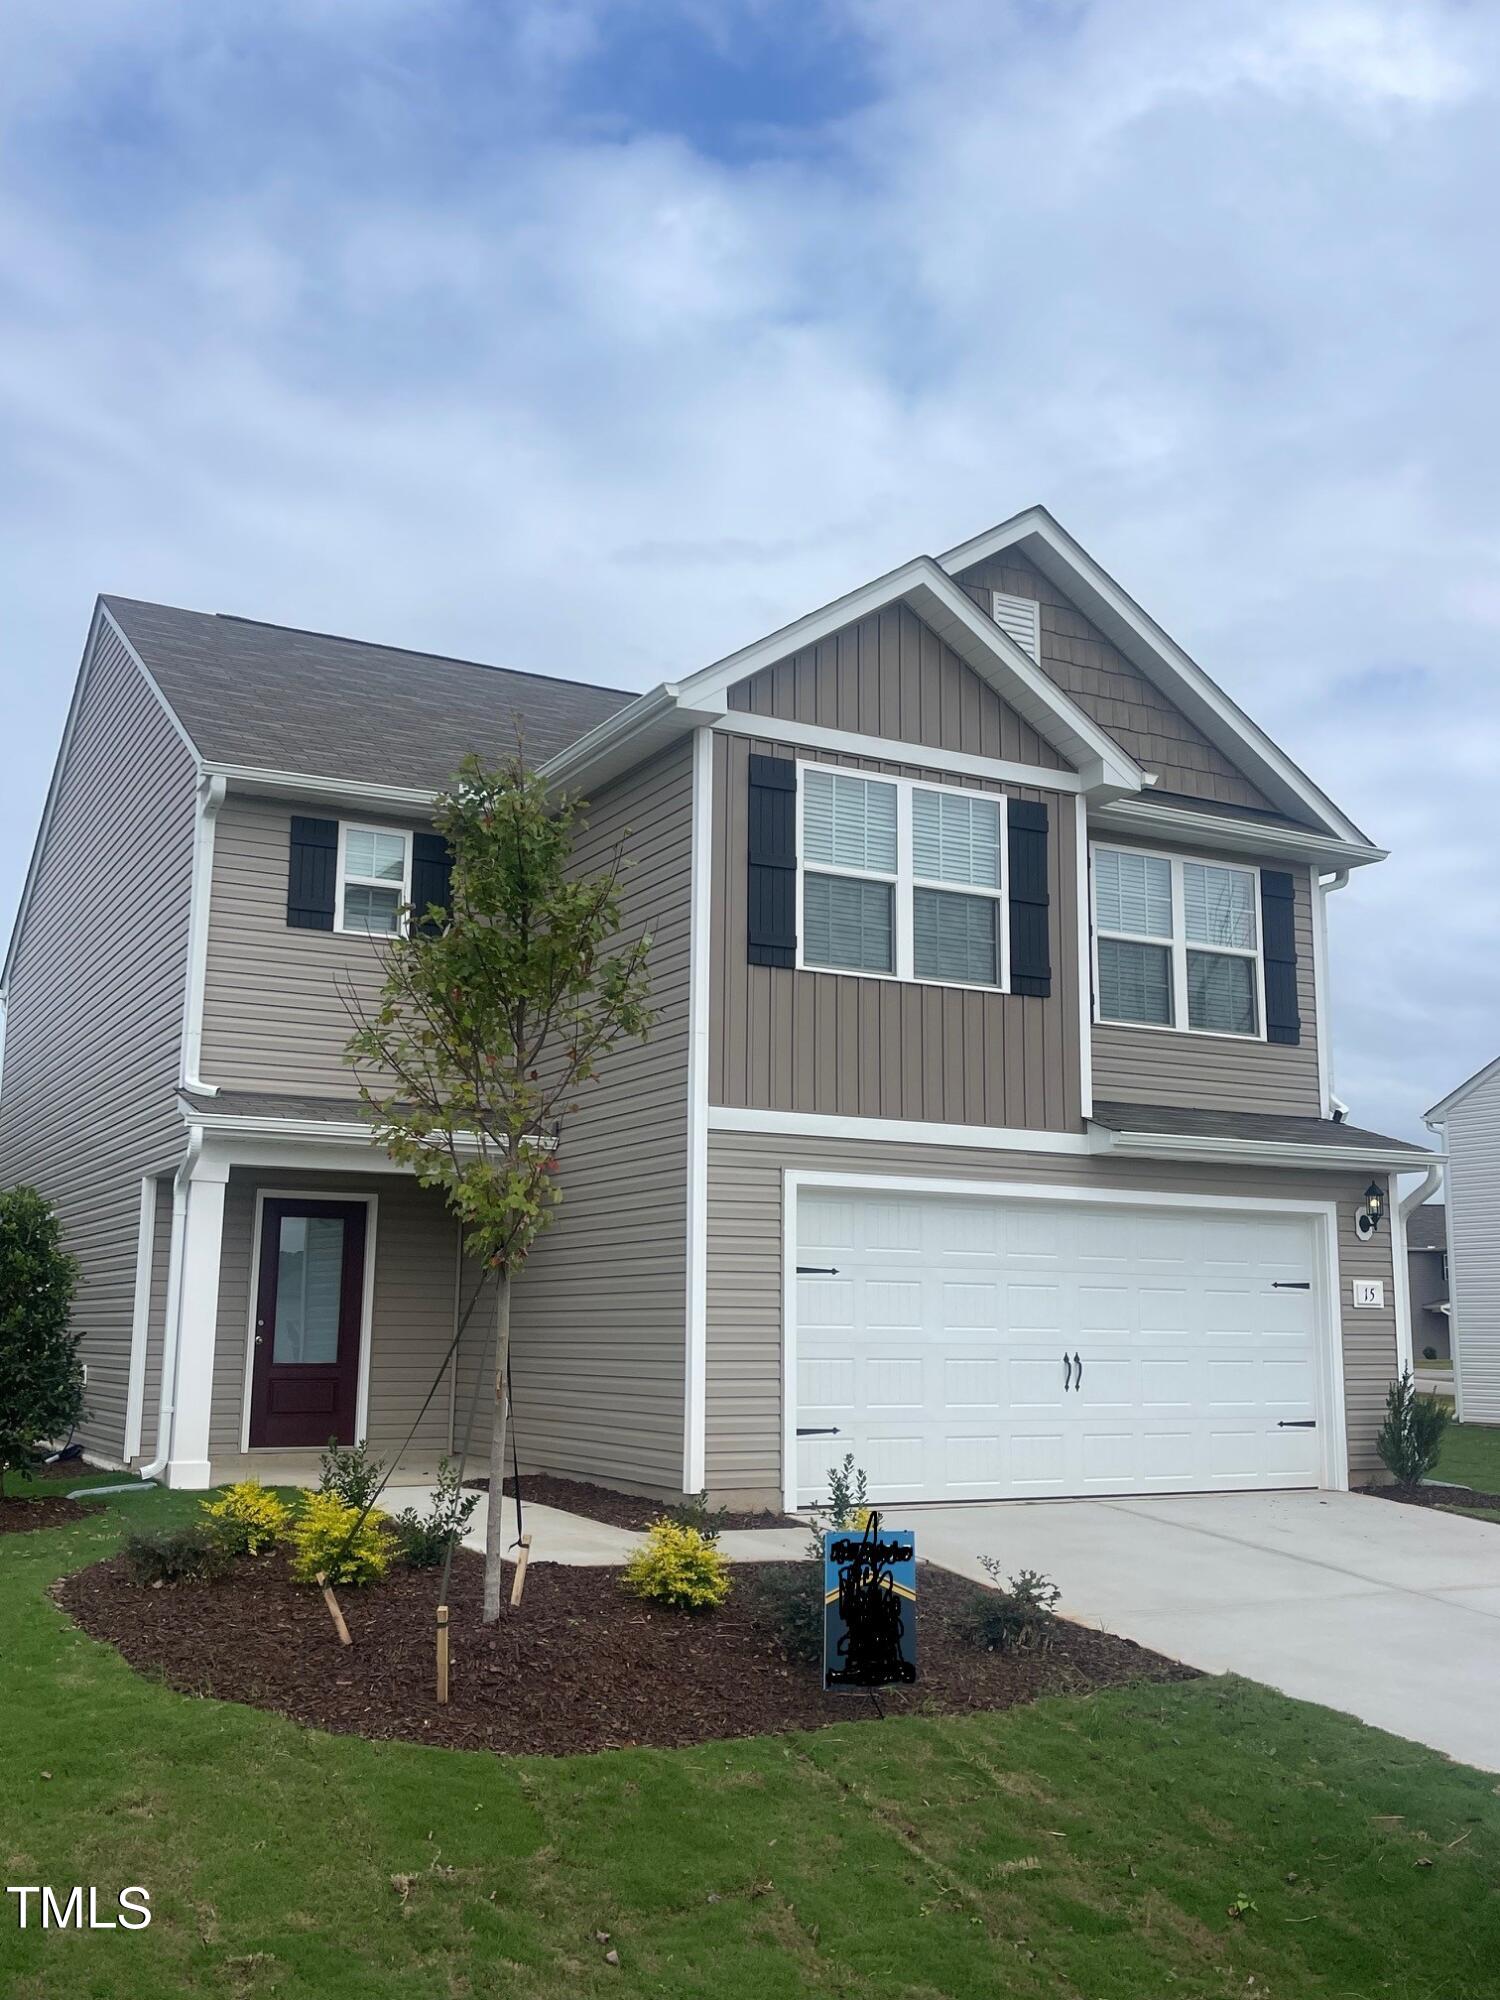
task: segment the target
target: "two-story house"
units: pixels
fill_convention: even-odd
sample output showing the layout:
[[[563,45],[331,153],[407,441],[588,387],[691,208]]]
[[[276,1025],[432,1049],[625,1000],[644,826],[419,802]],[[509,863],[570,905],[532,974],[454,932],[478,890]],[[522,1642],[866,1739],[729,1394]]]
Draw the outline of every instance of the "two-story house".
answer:
[[[849,1449],[883,1501],[1321,1486],[1370,1476],[1385,1390],[1411,1349],[1394,1175],[1433,1156],[1336,1120],[1330,1088],[1324,895],[1382,853],[1040,507],[936,558],[919,557],[713,665],[640,695],[111,597],[99,601],[8,961],[0,1177],[31,1179],[58,1203],[82,1266],[91,1450],[191,1487],[253,1470],[304,1473],[329,1436],[399,1446],[451,1341],[469,1278],[445,1206],[372,1147],[343,1057],[352,998],[375,991],[381,936],[444,889],[445,852],[424,818],[465,751],[503,754],[520,728],[536,766],[592,802],[583,866],[625,844],[627,926],[652,929],[657,1031],[614,1059],[562,1139],[565,1202],[518,1284],[513,1323],[516,1431],[523,1465],[663,1495],[702,1490],[734,1502],[806,1503]],[[489,1337],[475,1325],[416,1429],[412,1467],[450,1448]]]

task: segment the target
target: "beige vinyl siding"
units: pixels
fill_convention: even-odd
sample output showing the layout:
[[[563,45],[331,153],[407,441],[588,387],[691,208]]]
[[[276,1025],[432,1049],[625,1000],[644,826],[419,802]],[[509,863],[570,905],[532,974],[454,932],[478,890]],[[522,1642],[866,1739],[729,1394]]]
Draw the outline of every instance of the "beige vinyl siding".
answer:
[[[1071,769],[1056,750],[902,602],[875,613],[732,686],[728,698],[731,709],[888,738],[912,745],[1003,758],[1047,769]]]
[[[141,1462],[148,1462],[154,1457],[158,1422],[167,1292],[169,1280],[173,1187],[172,1177],[162,1177],[157,1181],[153,1237],[140,1453]]]
[[[194,761],[116,634],[101,624],[85,671],[71,739],[58,776],[53,814],[11,968],[0,1101],[0,1183],[33,1182],[58,1207],[66,1244],[82,1266],[73,1324],[84,1333],[88,1413],[80,1435],[87,1448],[117,1458],[123,1450],[143,1175],[169,1165],[182,1147],[183,1129],[175,1104],[184,1000],[195,795]]]
[[[375,1261],[369,1368],[368,1438],[373,1454],[389,1461],[401,1447],[454,1336],[457,1229],[440,1195],[396,1173],[300,1174],[293,1169],[234,1170],[226,1189],[209,1445],[217,1477],[223,1460],[241,1453],[257,1192],[298,1193],[331,1200],[374,1195]],[[410,1461],[430,1464],[449,1447],[450,1395],[446,1373],[411,1443]]]
[[[1384,1226],[1367,1245],[1358,1240],[1353,1217],[1370,1175],[1288,1172],[1121,1161],[1051,1154],[996,1153],[974,1148],[869,1141],[819,1140],[717,1132],[710,1135],[707,1324],[707,1475],[711,1493],[781,1503],[783,1169],[792,1168],[883,1175],[923,1175],[994,1184],[998,1193],[1010,1182],[1337,1202],[1344,1374],[1351,1473],[1360,1479],[1378,1472],[1374,1438],[1397,1361],[1390,1229]],[[1384,1310],[1353,1309],[1351,1279],[1380,1278],[1386,1287]]]
[[[205,982],[201,1068],[203,1080],[225,1088],[355,1096],[356,1084],[342,1053],[354,1026],[350,1009],[372,1005],[382,982],[380,942],[362,935],[293,928],[286,921],[291,817],[338,815],[302,804],[230,794],[217,819]],[[346,818],[410,831],[420,823],[381,816],[345,814]]]
[[[1096,1022],[1092,1034],[1093,1093],[1101,1101],[1114,1100],[1321,1117],[1325,1114],[1320,1092],[1317,1041],[1320,1030],[1315,987],[1311,874],[1305,866],[1292,866],[1301,1040],[1296,1046],[1172,1030]],[[1110,834],[1095,836],[1096,846],[1141,847],[1244,867],[1245,858],[1174,843],[1132,840]]]
[[[1034,599],[1039,603],[1041,665],[1056,682],[1147,770],[1158,774],[1160,790],[1244,807],[1270,809],[1272,804],[1215,744],[1107,639],[1050,580],[1018,550],[1004,551],[960,574],[957,580],[988,615],[992,590]]]
[[[810,751],[764,739],[719,734],[714,746],[710,1100],[721,1105],[1043,1129],[1079,1129],[1081,1114],[1078,985],[1076,814],[1073,796],[954,775],[941,767]],[[1052,991],[1048,999],[1023,998],[980,990],[751,965],[747,953],[747,762],[752,753],[805,758],[887,776],[905,776],[1046,803],[1050,812],[1048,846]]]
[[[675,1495],[683,1489],[686,1300],[688,1023],[693,748],[684,742],[596,793],[577,855],[580,870],[602,869],[620,845],[627,862],[621,886],[625,937],[650,929],[653,1003],[659,1014],[649,1041],[619,1047],[581,1094],[581,1110],[564,1125],[559,1152],[564,1200],[516,1283],[513,1310],[513,1363],[518,1445],[523,1466]]]
[[[1452,1341],[1459,1415],[1466,1422],[1500,1424],[1500,1236],[1495,1223],[1500,1211],[1500,1073],[1478,1082],[1446,1115],[1446,1138],[1449,1154],[1446,1194]]]

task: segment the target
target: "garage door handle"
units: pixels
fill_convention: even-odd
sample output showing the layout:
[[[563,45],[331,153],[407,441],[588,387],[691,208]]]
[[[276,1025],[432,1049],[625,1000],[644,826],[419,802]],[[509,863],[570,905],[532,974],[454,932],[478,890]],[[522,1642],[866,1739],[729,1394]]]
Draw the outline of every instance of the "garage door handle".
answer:
[[[1065,1393],[1072,1388],[1072,1360],[1065,1350],[1063,1357],[1065,1372]]]
[[[1287,1289],[1310,1290],[1312,1281],[1272,1281],[1272,1289]]]
[[[1316,1420],[1278,1420],[1278,1428],[1316,1428]]]
[[[1083,1365],[1081,1356],[1076,1350],[1074,1354],[1075,1382],[1075,1388],[1081,1389],[1083,1377]]]
[[[797,1275],[838,1275],[837,1267],[816,1267],[800,1265],[796,1267]]]
[[[796,1433],[798,1437],[829,1435],[839,1435],[839,1427],[798,1427]]]

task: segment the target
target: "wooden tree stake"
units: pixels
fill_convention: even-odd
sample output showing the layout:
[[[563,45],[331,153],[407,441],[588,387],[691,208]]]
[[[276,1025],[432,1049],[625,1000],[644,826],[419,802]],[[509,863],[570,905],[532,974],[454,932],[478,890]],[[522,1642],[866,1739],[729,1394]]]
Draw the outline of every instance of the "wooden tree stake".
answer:
[[[446,1603],[437,1606],[436,1663],[436,1697],[439,1704],[447,1704],[449,1700],[449,1611]]]
[[[512,1609],[519,1607],[522,1597],[531,1543],[531,1535],[525,1534],[520,1538],[518,1555],[516,1561],[510,1603]]]
[[[352,1642],[344,1617],[333,1590],[327,1581],[326,1572],[318,1572],[316,1578],[319,1587],[342,1646],[349,1647]]]

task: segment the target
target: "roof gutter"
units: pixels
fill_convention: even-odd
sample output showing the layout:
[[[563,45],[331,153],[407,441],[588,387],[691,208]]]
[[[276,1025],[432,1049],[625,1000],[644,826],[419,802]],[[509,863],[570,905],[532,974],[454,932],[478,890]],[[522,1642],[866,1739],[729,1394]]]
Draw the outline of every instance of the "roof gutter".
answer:
[[[1371,845],[1346,841],[1310,830],[1275,827],[1167,806],[1145,797],[1116,799],[1090,812],[1091,823],[1129,832],[1148,832],[1202,840],[1220,849],[1304,860],[1311,864],[1340,871],[1335,886],[1342,886],[1351,868],[1387,859],[1388,851]]]
[[[1127,1132],[1092,1124],[1090,1133],[1104,1136],[1101,1150],[1117,1157],[1290,1168],[1413,1171],[1441,1163],[1446,1155],[1400,1148],[1360,1147],[1147,1132]]]

